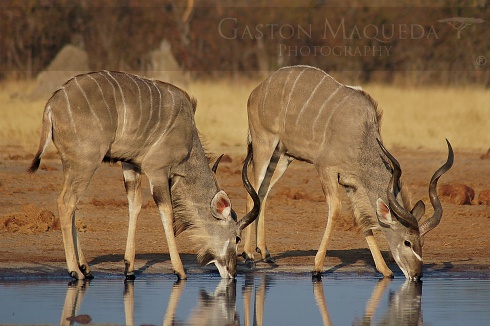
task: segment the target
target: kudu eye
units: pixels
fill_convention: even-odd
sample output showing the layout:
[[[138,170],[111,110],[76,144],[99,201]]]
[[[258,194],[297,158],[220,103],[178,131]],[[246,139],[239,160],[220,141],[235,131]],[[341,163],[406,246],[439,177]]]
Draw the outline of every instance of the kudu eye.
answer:
[[[241,238],[237,236],[236,239],[236,243],[238,246],[239,242],[240,244]]]
[[[405,246],[411,248],[411,243],[407,240],[405,240],[404,243]]]

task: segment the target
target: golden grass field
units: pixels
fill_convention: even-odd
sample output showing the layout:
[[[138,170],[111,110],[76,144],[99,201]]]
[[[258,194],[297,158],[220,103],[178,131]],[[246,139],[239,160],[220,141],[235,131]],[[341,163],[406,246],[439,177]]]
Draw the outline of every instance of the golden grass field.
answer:
[[[485,153],[490,147],[490,90],[476,87],[457,88],[443,87],[407,87],[369,84],[362,87],[372,95],[384,112],[382,127],[383,140],[388,147],[442,151],[447,149],[443,138],[449,138],[455,150]],[[259,84],[261,80],[239,79],[195,81],[186,87],[187,91],[198,100],[196,123],[210,151],[214,152],[224,147],[245,152],[247,129],[246,103],[250,92]],[[47,99],[32,101],[25,99],[34,85],[34,81],[10,81],[0,83],[0,146],[12,146],[17,150],[21,149],[34,153],[38,145],[42,113]]]

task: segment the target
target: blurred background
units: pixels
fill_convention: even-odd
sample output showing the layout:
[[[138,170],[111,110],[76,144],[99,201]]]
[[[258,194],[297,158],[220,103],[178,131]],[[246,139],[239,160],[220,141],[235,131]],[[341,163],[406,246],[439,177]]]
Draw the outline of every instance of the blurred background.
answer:
[[[377,100],[384,111],[383,134],[387,145],[411,148],[445,149],[444,137],[448,138],[460,149],[483,151],[490,147],[490,61],[490,11],[486,0],[386,1],[336,1],[318,0],[304,1],[154,0],[1,0],[0,8],[0,145],[30,149],[36,148],[43,106],[52,92],[73,75],[94,70],[122,70],[173,83],[187,91],[199,101],[196,117],[198,126],[212,149],[222,146],[243,148],[247,132],[246,103],[249,94],[266,76],[284,65],[311,65],[324,70],[342,83],[362,86]]]

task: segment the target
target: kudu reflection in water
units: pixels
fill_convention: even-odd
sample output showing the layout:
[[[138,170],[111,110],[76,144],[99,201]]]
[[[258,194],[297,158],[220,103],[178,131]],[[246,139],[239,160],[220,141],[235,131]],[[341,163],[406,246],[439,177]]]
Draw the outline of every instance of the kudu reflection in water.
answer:
[[[195,325],[241,325],[236,307],[236,280],[222,279],[213,293],[210,294],[204,290],[200,290],[197,306],[192,309],[191,315],[186,322],[178,320],[178,324]],[[266,290],[270,288],[273,283],[271,277],[264,274],[258,287],[255,287],[255,279],[254,275],[248,275],[242,288],[244,305],[244,326],[263,325],[264,307]],[[90,284],[90,280],[80,280],[69,283],[61,316],[60,325],[72,325],[77,321],[91,320],[88,315],[77,315],[84,296]],[[167,326],[177,324],[175,315],[182,295],[186,285],[186,281],[182,280],[174,283],[167,305],[162,325]],[[135,304],[134,291],[135,283],[131,280],[126,280],[123,297],[126,325],[134,325],[134,308]],[[253,322],[250,320],[253,289],[255,288],[253,317]]]
[[[379,281],[373,291],[372,295],[367,304],[363,318],[354,322],[354,325],[408,325],[423,325],[421,304],[422,302],[422,282],[417,282],[406,280],[400,287],[397,292],[390,291],[388,298],[388,309],[377,322],[373,321],[375,313],[383,295],[391,282],[391,280],[384,279]]]
[[[176,312],[187,281],[177,281],[172,287],[171,293],[167,301],[162,302],[162,309],[166,303],[162,325],[167,326],[176,324],[189,325],[240,325],[240,317],[236,308],[237,285],[235,280],[222,279],[212,294],[201,289],[198,298],[198,304],[193,308],[190,316],[187,321],[176,320]],[[366,303],[363,317],[354,319],[352,325],[423,325],[422,311],[421,307],[422,299],[422,283],[408,280],[395,292],[389,291],[387,310],[381,317],[374,319],[375,315],[392,281],[385,277],[376,284],[369,299]],[[264,273],[261,278],[251,275],[247,275],[242,287],[243,307],[243,325],[263,325],[265,312],[267,305],[265,301],[266,294],[274,285],[273,277]],[[60,321],[60,325],[72,325],[76,323],[86,323],[91,321],[90,315],[77,315],[84,296],[90,284],[88,280],[72,281],[68,287]],[[325,297],[324,287],[325,283],[319,282],[313,282],[313,295],[324,325],[328,326],[332,324]],[[123,296],[126,325],[134,325],[135,285],[134,281],[126,281]]]
[[[186,322],[175,320],[175,314],[182,294],[187,281],[181,281],[177,282],[173,285],[171,294],[169,298],[168,303],[163,322],[163,326],[168,326],[177,324],[188,325],[240,325],[239,318],[236,308],[236,280],[222,279],[212,294],[204,290],[200,290],[197,306],[192,309],[191,315]],[[125,283],[124,303],[125,309],[126,325],[134,325],[134,282],[130,281]]]
[[[210,294],[204,290],[200,291],[198,299],[198,305],[192,309],[191,315],[187,321],[176,321],[175,316],[181,296],[185,288],[186,280],[180,280],[172,285],[172,289],[163,318],[162,325],[167,326],[178,324],[187,325],[240,325],[239,318],[236,308],[236,281],[231,279],[222,279],[219,283],[214,292]],[[77,280],[69,283],[61,316],[60,325],[69,325],[89,323],[92,319],[89,315],[77,315],[86,292],[90,284],[90,280]],[[125,325],[135,325],[134,320],[134,305],[135,307],[134,289],[135,285],[133,280],[125,280],[123,299],[125,316]]]
[[[422,282],[417,282],[408,280],[400,287],[396,293],[390,291],[389,296],[389,300],[387,310],[378,322],[374,322],[374,316],[383,297],[392,280],[385,277],[377,283],[369,299],[366,304],[364,315],[361,319],[354,320],[353,325],[357,326],[364,325],[423,325],[422,318],[421,300],[422,296]],[[323,320],[323,325],[328,326],[333,325],[327,307],[324,293],[323,282],[313,282],[313,288],[315,300]]]

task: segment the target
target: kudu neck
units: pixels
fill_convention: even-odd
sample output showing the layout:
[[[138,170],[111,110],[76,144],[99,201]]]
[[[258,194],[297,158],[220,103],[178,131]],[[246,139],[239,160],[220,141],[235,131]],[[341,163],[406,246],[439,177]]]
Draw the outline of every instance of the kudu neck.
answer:
[[[359,163],[358,167],[360,171],[359,175],[364,186],[366,188],[370,203],[372,207],[376,207],[376,201],[380,198],[386,203],[388,202],[387,193],[389,183],[393,174],[393,170],[391,164],[382,151],[376,140],[381,138],[377,130],[371,130],[364,139],[364,141],[358,162]],[[398,186],[395,194],[398,202],[405,207],[410,202],[408,191],[402,185],[402,181],[399,188]]]
[[[208,158],[206,156],[204,150],[196,133],[193,140],[193,146],[187,159],[178,165],[177,172],[178,176],[176,177],[178,180],[173,187],[172,193],[185,203],[192,203],[194,207],[199,211],[202,209],[209,209],[211,201],[215,194],[220,190],[215,177],[209,166]]]

